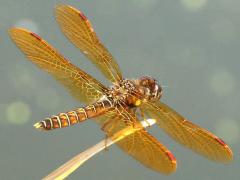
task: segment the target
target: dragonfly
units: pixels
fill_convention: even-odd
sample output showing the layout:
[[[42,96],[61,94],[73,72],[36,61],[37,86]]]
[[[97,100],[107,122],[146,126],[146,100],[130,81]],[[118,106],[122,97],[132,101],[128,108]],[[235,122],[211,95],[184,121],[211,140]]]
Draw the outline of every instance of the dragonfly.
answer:
[[[81,123],[87,120],[92,119],[100,125],[101,129],[108,137],[112,137],[125,128],[138,128],[138,130],[121,139],[116,143],[122,150],[148,168],[163,174],[169,174],[174,172],[177,166],[177,162],[173,154],[160,142],[145,129],[140,122],[148,117],[156,120],[156,124],[167,134],[177,142],[200,155],[214,161],[221,163],[229,163],[233,158],[233,154],[229,146],[221,139],[212,133],[192,123],[160,100],[163,94],[163,89],[156,79],[148,76],[144,76],[134,79],[128,79],[123,77],[120,68],[115,59],[112,55],[102,43],[95,32],[90,22],[82,12],[69,5],[58,5],[55,9],[56,20],[65,36],[91,61],[112,84],[111,86],[107,87],[89,74],[71,63],[68,59],[64,58],[57,50],[35,33],[22,28],[14,27],[9,30],[10,36],[17,46],[26,56],[29,60],[40,68],[48,73],[65,87],[76,100],[86,104],[86,106],[76,108],[70,111],[51,116],[40,121],[34,125],[38,130],[47,131],[62,128]]]

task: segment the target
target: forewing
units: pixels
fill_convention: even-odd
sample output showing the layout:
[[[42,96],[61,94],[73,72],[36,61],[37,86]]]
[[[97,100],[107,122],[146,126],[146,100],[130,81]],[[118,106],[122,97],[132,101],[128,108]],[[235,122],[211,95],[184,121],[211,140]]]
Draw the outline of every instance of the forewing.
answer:
[[[61,29],[66,36],[75,46],[79,48],[84,55],[88,57],[91,62],[96,65],[99,69],[107,78],[113,82],[117,82],[121,80],[122,76],[118,65],[115,60],[107,49],[103,45],[100,41],[93,29],[89,21],[83,13],[74,8],[70,6],[64,5],[60,5],[56,7],[56,19],[59,24]]]
[[[102,84],[92,77],[85,72],[78,68],[72,64],[61,55],[51,46],[37,35],[31,32],[24,29],[18,28],[14,28],[9,31],[11,37],[16,44],[27,57],[30,60],[39,67],[50,74],[68,89],[73,96],[80,101],[86,102],[91,102],[99,98],[103,93],[106,89]]]
[[[226,163],[232,160],[233,156],[232,152],[228,145],[224,143],[225,142],[213,134],[202,128],[190,122],[165,104],[161,102],[155,103],[150,104],[150,103],[146,104],[142,107],[149,116],[156,119],[159,126],[161,128],[176,141],[194,151],[212,160],[220,162]]]
[[[144,129],[141,126],[141,129],[127,136],[121,140],[116,143],[122,150],[134,158],[145,166],[151,169],[164,174],[170,174],[176,170],[176,160],[170,151]],[[132,113],[122,108],[122,109],[119,108],[108,117],[104,117],[108,120],[103,121],[103,118],[100,124],[103,125],[103,122],[108,123],[108,127],[105,127],[105,131],[110,137],[121,130],[127,127],[137,128],[141,125],[136,116]]]

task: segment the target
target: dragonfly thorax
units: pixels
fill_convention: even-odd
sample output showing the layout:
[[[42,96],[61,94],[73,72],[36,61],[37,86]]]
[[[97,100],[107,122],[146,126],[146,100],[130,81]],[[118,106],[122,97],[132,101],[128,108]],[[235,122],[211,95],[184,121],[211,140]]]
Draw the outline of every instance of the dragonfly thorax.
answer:
[[[134,82],[130,80],[126,79],[124,79],[122,80],[116,84],[110,87],[109,92],[108,91],[107,96],[113,100],[116,104],[120,103],[122,104],[126,104],[128,105],[134,103],[134,102],[129,103],[134,96],[135,99],[137,93],[137,89]]]
[[[156,80],[150,77],[145,76],[138,79],[133,80],[125,79],[116,84],[110,88],[108,95],[108,97],[112,99],[115,103],[123,103],[129,106],[138,106],[142,103],[140,102],[149,101],[154,101],[159,100],[162,94],[162,87],[157,84]]]

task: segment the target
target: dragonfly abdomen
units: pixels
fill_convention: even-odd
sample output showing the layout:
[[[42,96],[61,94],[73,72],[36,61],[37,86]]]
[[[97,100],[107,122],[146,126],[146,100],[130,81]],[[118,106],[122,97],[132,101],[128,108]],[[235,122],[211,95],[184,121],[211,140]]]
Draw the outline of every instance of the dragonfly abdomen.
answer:
[[[112,103],[109,101],[105,100],[103,101],[94,103],[94,104],[84,107],[79,108],[65,113],[59,113],[58,115],[54,115],[46,119],[35,124],[34,123],[35,128],[42,130],[49,130],[66,127],[82,122],[88,119],[93,118],[100,115],[105,112],[110,108],[112,107]]]

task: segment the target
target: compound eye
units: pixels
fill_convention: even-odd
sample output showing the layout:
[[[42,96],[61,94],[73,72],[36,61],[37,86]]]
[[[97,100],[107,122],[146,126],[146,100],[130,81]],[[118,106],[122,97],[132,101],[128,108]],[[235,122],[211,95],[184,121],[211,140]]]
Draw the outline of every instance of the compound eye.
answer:
[[[159,86],[159,91],[158,89],[159,93],[159,97],[161,97],[163,93],[163,90],[161,86]]]
[[[152,79],[149,80],[151,84],[155,84],[156,82],[156,80],[152,78]]]

